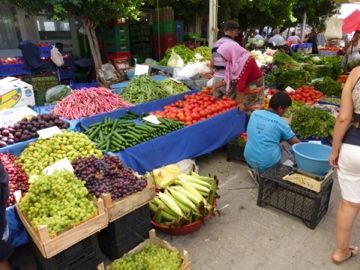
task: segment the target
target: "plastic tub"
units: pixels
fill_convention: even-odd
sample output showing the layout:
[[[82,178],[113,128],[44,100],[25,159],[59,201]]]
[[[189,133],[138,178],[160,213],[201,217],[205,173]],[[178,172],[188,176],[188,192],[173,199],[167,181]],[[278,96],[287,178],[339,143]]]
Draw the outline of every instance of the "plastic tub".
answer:
[[[292,146],[292,148],[295,154],[295,158],[298,168],[313,174],[318,175],[325,175],[330,169],[328,158],[331,151],[331,147],[326,145],[309,143],[303,142],[304,143],[299,143]]]

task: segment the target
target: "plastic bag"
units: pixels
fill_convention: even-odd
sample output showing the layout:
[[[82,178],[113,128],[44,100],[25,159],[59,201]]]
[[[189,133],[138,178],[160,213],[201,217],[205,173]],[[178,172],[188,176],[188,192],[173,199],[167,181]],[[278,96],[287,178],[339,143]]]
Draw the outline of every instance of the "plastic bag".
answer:
[[[327,20],[326,23],[325,37],[327,40],[334,39],[341,39],[342,37],[342,29],[343,21],[339,19],[335,16],[333,16]]]
[[[112,64],[108,63],[107,64],[103,64],[99,70],[97,71],[99,78],[104,85],[109,85],[114,83],[119,82],[123,80],[123,78],[122,74],[119,73]]]
[[[195,62],[197,63],[192,63],[187,65],[181,69],[174,72],[174,77],[178,79],[188,79],[193,77],[199,74],[210,73],[211,71],[207,63],[205,62]]]
[[[199,169],[194,160],[190,159],[184,159],[186,160],[182,160],[176,163],[176,165],[180,167],[182,173],[189,174],[194,171],[195,172],[197,173]]]
[[[178,67],[184,67],[184,62],[182,58],[181,58],[173,49],[170,57],[167,63],[167,66],[175,68]]]
[[[60,53],[58,49],[54,46],[52,46],[52,48],[50,52],[51,58],[51,59],[56,66],[60,67],[64,65],[64,62],[62,54]]]
[[[69,95],[71,91],[71,89],[69,86],[65,85],[57,85],[47,90],[45,99],[47,104],[56,102]]]

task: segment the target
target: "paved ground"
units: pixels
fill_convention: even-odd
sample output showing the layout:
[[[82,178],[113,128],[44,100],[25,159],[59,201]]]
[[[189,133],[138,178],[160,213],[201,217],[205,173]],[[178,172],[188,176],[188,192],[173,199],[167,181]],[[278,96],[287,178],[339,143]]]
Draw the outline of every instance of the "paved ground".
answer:
[[[354,258],[339,266],[333,265],[329,258],[335,246],[334,232],[335,228],[335,217],[339,196],[339,186],[335,183],[332,194],[328,213],[315,230],[308,229],[302,221],[272,208],[261,208],[256,205],[257,195],[257,188],[247,172],[247,167],[241,162],[227,162],[225,150],[220,150],[197,159],[201,174],[216,174],[220,180],[220,193],[221,197],[218,204],[219,209],[223,208],[221,216],[213,217],[198,231],[190,235],[173,237],[164,234],[158,233],[160,237],[167,240],[180,249],[185,249],[190,253],[194,270],[279,270],[298,269],[313,270],[324,269],[328,270],[335,269],[355,270],[360,268],[360,256]],[[25,267],[20,269],[34,270],[33,261],[29,256],[24,256],[22,260]],[[354,229],[354,242],[360,245],[360,223]]]
[[[237,269],[248,270],[261,270],[304,269],[308,270],[317,269],[360,269],[360,256],[354,258],[339,266],[333,265],[329,258],[335,246],[334,232],[335,228],[335,217],[340,193],[338,184],[335,183],[332,194],[328,213],[315,230],[308,229],[301,220],[269,207],[262,208],[256,205],[257,191],[253,181],[248,174],[246,165],[237,161],[227,162],[225,150],[218,150],[217,152],[199,158],[197,162],[200,167],[200,174],[216,174],[220,180],[220,198],[218,208],[224,207],[219,217],[213,217],[197,232],[190,235],[173,237],[162,234],[160,235],[177,247],[188,251],[191,255],[194,270],[233,270]],[[359,223],[354,227],[354,242],[360,245]]]

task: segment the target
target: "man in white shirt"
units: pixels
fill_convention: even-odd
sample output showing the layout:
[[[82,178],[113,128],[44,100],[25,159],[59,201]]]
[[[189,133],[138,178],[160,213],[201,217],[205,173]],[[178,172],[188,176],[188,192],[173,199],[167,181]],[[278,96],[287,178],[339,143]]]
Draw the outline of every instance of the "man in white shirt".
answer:
[[[273,32],[274,35],[268,40],[268,43],[273,44],[271,45],[278,47],[278,46],[282,46],[286,43],[285,42],[284,38],[280,35],[280,31],[277,29],[276,28]]]

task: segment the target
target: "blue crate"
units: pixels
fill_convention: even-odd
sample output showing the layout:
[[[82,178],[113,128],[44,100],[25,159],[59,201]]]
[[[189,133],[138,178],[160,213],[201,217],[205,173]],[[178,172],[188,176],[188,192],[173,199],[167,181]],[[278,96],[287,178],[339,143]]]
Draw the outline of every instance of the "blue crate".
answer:
[[[43,58],[50,58],[51,56],[50,52],[52,48],[52,46],[46,46],[42,47],[38,47],[40,53],[40,57]]]
[[[66,70],[61,70],[60,68],[59,74],[60,72],[59,76],[60,74],[60,80],[71,79],[75,79],[75,74],[73,70],[72,69]]]
[[[25,63],[20,63],[22,64],[14,64],[0,65],[0,77],[13,76],[23,75],[27,75],[31,74],[31,72],[27,67]]]
[[[74,83],[70,84],[71,89],[76,90],[80,89],[85,88],[97,87],[98,85],[98,83],[96,82],[92,82],[90,83]]]

